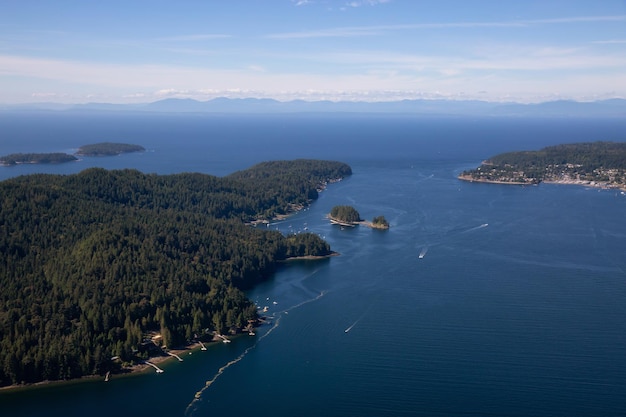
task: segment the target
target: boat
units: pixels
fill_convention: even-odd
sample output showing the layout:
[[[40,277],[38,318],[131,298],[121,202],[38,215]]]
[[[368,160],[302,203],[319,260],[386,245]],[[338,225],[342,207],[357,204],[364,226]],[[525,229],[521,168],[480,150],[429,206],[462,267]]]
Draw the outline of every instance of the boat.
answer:
[[[428,247],[423,247],[418,257],[419,259],[423,259],[428,250]]]

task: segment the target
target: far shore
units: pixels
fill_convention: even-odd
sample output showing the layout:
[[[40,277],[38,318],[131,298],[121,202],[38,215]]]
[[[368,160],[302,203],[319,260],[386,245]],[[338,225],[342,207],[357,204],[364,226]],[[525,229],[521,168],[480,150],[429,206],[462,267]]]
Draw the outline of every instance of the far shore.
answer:
[[[545,180],[539,181],[547,184],[574,185],[604,189],[612,189],[621,190],[622,192],[626,192],[626,186],[621,186],[605,182],[600,182],[584,180],[564,179],[558,180]],[[457,178],[464,181],[473,182],[487,183],[509,185],[538,185],[538,183],[490,180],[478,178],[474,178],[470,176],[459,175]]]
[[[549,184],[574,185],[596,188],[611,190],[621,190],[622,192],[626,192],[626,185],[621,186],[605,182],[586,181],[580,180],[573,180],[570,179],[566,180],[545,180],[542,182]]]
[[[489,183],[493,184],[516,185],[536,185],[536,183],[530,182],[508,181],[491,180],[480,178],[475,178],[468,175],[459,175],[457,178],[464,181],[471,182]]]

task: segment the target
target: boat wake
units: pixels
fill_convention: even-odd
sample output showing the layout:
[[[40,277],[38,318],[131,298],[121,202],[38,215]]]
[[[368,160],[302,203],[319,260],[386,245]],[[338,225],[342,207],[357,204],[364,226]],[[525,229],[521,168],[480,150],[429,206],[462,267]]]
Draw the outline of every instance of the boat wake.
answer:
[[[420,259],[424,258],[428,250],[428,246],[424,246],[426,247],[423,247],[418,257],[420,258],[418,259]]]
[[[343,331],[346,333],[347,333],[357,324],[359,320],[356,321],[350,326]]]
[[[371,304],[362,315],[353,323],[347,328],[344,331],[344,333],[347,333],[351,331],[353,327],[355,327],[367,314],[370,310],[371,308]]]
[[[480,225],[469,229],[461,233],[466,233],[481,229],[487,227],[488,227],[488,223],[485,223]]]
[[[239,362],[265,338],[271,334],[275,329],[279,327],[281,317],[281,313],[289,314],[288,312],[304,305],[318,300],[328,292],[323,290],[320,294],[313,298],[302,302],[287,309],[277,313],[278,317],[273,323],[270,329],[256,340],[256,342],[251,346],[247,348],[236,358],[228,362],[223,366],[219,368],[217,372],[212,379],[206,381],[203,388],[196,392],[194,398],[185,410],[185,416],[193,416],[197,409],[198,404],[201,400],[202,396],[221,375],[229,368]]]

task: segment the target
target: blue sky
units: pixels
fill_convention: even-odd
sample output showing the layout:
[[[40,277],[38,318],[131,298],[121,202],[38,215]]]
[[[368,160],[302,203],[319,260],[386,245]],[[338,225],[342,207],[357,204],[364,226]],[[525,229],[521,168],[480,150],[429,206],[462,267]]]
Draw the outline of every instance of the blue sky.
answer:
[[[3,0],[0,4],[0,103],[54,102],[71,103],[102,102],[120,103],[147,102],[173,97],[207,100],[217,97],[266,97],[278,99],[381,101],[424,98],[535,102],[558,99],[593,100],[626,96],[626,0],[548,0],[500,1],[442,0],[229,0],[181,1]]]

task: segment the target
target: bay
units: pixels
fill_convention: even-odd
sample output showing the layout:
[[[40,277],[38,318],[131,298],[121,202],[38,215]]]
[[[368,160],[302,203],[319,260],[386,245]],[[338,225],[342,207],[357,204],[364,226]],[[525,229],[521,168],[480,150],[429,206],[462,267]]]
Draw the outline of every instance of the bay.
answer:
[[[354,176],[328,187],[310,208],[271,226],[287,233],[307,230],[322,236],[342,255],[322,261],[283,264],[275,276],[248,293],[260,308],[267,306],[270,320],[254,337],[244,336],[164,364],[164,374],[150,372],[105,382],[98,380],[0,392],[0,413],[11,416],[109,414],[210,416],[216,414],[297,416],[487,416],[606,416],[626,414],[626,257],[626,197],[619,192],[548,184],[526,187],[458,182],[457,174],[498,152],[589,140],[622,140],[626,122],[611,120],[422,118],[402,116],[330,115],[268,116],[203,116],[57,115],[46,114],[36,119],[0,116],[3,134],[0,152],[54,151],[105,140],[141,144],[149,151],[110,158],[87,158],[73,164],[0,168],[3,178],[35,172],[73,173],[92,165],[162,173],[197,171],[221,176],[263,160],[303,158],[339,159],[352,165]],[[360,227],[341,229],[328,223],[324,216],[336,204],[352,204],[366,220],[383,214],[393,227],[385,232]]]

